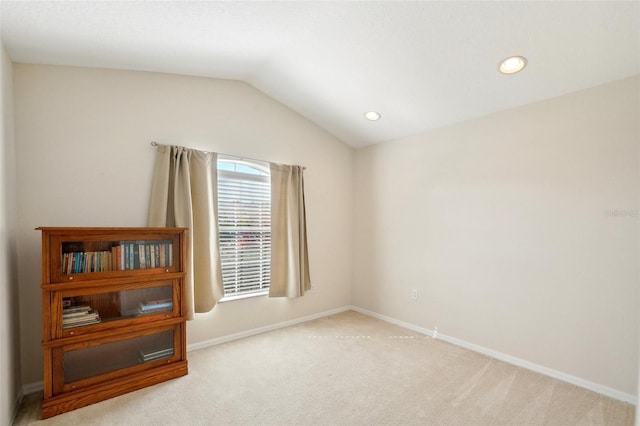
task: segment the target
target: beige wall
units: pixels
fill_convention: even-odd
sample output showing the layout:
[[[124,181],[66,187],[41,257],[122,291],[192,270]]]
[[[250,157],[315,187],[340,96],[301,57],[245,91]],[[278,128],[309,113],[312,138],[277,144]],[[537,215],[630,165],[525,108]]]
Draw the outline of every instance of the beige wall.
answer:
[[[14,69],[15,94],[18,220],[17,231],[20,279],[22,364],[24,384],[41,381],[39,235],[35,226],[144,226],[154,153],[150,140],[239,155],[307,166],[306,178],[312,277],[316,291],[295,301],[258,298],[222,304],[188,324],[190,345],[220,337],[353,304],[368,310],[455,337],[633,395],[637,391],[639,334],[638,253],[638,77],[459,124],[398,141],[362,149],[355,153],[355,181],[352,173],[353,151],[313,124],[244,83],[163,74],[15,64]],[[9,171],[1,187],[16,196]],[[419,300],[410,299],[411,289],[418,289]]]
[[[346,306],[350,303],[352,186],[352,150],[307,120],[243,82],[150,73],[16,64],[14,68],[19,222],[18,226],[23,364],[24,383],[41,381],[40,255],[38,226],[145,226],[155,148],[150,147],[150,140],[283,163],[301,164],[307,167],[305,178],[312,281],[317,289],[299,300],[274,300],[264,297],[221,304],[211,313],[200,315],[188,325],[188,342],[192,344],[238,332]]]
[[[639,78],[632,78],[572,94],[357,151],[355,172],[354,247],[355,277],[352,302],[359,307],[480,346],[634,396],[637,390],[639,302],[638,236],[639,160]],[[411,289],[418,289],[418,300],[411,300]]]
[[[15,154],[13,112],[13,77],[11,61],[5,51],[4,46],[0,45],[1,54],[0,83],[1,112],[0,117],[0,179],[0,366],[0,424],[10,424],[16,410],[16,405],[21,395],[20,358],[18,296],[16,226],[17,222],[15,164]]]

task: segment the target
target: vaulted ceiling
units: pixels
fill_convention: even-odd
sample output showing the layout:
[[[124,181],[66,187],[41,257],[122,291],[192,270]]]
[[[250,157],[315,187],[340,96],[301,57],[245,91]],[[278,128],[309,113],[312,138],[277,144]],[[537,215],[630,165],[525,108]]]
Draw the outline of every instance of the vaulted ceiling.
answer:
[[[498,111],[640,74],[640,1],[568,2],[538,1],[485,2],[427,1],[277,1],[74,2],[68,1],[46,2],[1,1],[2,42],[14,62],[80,66],[149,71],[242,80],[293,109],[352,146],[357,147],[395,139]],[[511,55],[526,56],[529,65],[520,73],[504,76],[497,71],[499,61]],[[383,117],[374,122],[363,119],[366,111],[378,111]]]

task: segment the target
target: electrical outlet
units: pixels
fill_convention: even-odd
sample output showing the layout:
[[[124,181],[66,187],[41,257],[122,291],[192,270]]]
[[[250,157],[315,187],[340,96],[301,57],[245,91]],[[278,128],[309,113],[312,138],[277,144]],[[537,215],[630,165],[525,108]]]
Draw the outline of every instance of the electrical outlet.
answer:
[[[413,289],[411,294],[411,298],[415,300],[419,299],[418,298],[418,291],[417,289]]]

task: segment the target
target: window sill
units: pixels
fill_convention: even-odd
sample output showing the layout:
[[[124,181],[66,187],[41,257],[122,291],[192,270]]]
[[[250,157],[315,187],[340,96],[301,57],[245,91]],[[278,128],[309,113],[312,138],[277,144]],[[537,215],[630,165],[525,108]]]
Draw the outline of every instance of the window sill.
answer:
[[[219,303],[224,303],[239,300],[250,298],[266,296],[268,296],[268,289],[267,291],[256,293],[245,294],[229,296],[226,296],[219,300]]]

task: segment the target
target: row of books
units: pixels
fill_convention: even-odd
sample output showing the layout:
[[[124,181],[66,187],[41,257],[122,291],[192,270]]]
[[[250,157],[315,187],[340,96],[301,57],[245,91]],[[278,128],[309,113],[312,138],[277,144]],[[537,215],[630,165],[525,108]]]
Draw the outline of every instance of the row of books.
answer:
[[[156,350],[140,350],[138,360],[141,363],[143,363],[163,358],[167,358],[174,355],[174,351],[173,346],[169,348],[162,349]]]
[[[120,270],[129,270],[166,267],[172,267],[173,245],[171,240],[163,240],[161,241],[122,241],[112,247],[110,251],[78,251],[63,253],[62,264],[62,274],[71,274]]]
[[[151,242],[145,241],[133,241],[123,242],[119,245],[114,247],[115,251],[115,257],[118,261],[116,266],[118,270],[141,269],[161,267],[172,267],[173,247],[172,241],[167,241],[155,241]]]
[[[81,305],[79,306],[68,306],[63,308],[63,328],[69,328],[82,326],[96,324],[102,322],[97,311],[93,309],[88,305]]]
[[[91,272],[101,272],[114,270],[112,254],[108,251],[101,251],[97,252],[72,252],[63,254],[62,265],[62,270],[63,274]]]
[[[163,299],[143,302],[139,302],[138,307],[138,314],[151,314],[160,311],[167,311],[173,309],[173,300],[170,298],[166,299]]]

